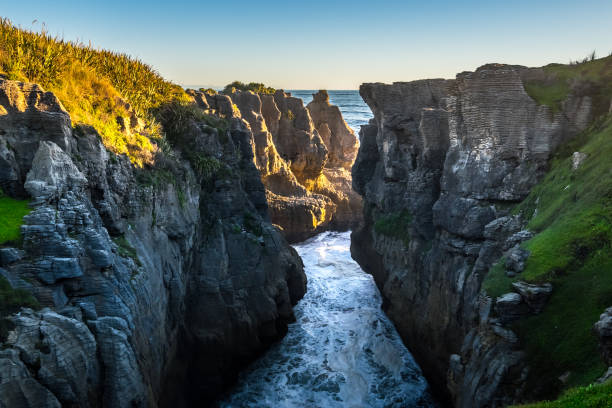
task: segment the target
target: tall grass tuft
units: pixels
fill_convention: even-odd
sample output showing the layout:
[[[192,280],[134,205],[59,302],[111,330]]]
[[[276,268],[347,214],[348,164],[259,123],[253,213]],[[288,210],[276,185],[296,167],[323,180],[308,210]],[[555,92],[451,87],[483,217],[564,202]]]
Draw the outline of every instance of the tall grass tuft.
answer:
[[[38,83],[47,90],[55,93],[68,111],[76,124],[91,125],[99,132],[106,147],[117,154],[127,154],[135,165],[140,166],[151,163],[156,147],[149,139],[158,139],[162,137],[161,131],[152,114],[152,109],[176,100],[187,101],[188,97],[181,87],[163,79],[152,67],[127,55],[110,51],[97,49],[89,45],[67,41],[59,37],[48,34],[44,28],[39,33],[14,26],[8,19],[0,18],[0,73],[9,79]],[[120,124],[134,122],[134,116],[144,123],[134,133]]]

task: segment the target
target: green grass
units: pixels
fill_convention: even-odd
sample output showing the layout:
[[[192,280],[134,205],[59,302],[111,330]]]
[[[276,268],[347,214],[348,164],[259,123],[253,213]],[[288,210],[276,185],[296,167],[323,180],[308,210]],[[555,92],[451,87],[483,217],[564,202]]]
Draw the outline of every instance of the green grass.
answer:
[[[13,289],[4,277],[0,276],[0,316],[4,316],[16,312],[22,307],[28,307],[36,309],[40,306],[37,301],[30,292],[22,289]]]
[[[190,129],[191,123],[195,121],[201,125],[208,126],[217,130],[220,141],[228,141],[227,134],[229,127],[229,121],[225,118],[218,117],[206,114],[198,107],[191,103],[183,101],[173,101],[153,110],[156,117],[162,125],[168,139],[172,144],[185,146],[191,142],[190,138],[191,136]]]
[[[612,56],[599,59],[586,59],[582,62],[567,65],[561,64],[551,64],[543,67],[547,78],[527,79],[524,84],[526,92],[539,104],[549,106],[554,113],[561,109],[561,104],[571,92],[577,95],[588,95],[592,97],[595,117],[607,113],[612,95]]]
[[[505,273],[505,257],[502,257],[496,264],[491,267],[482,285],[482,287],[488,295],[495,299],[501,295],[512,291],[511,283],[518,280],[518,277],[512,278],[507,277]]]
[[[607,408],[612,407],[612,381],[608,381],[606,384],[596,385],[592,385],[571,389],[565,393],[559,398],[553,401],[545,401],[532,404],[522,405],[521,408]]]
[[[133,259],[137,266],[143,266],[138,256],[136,251],[127,240],[123,234],[121,236],[113,238],[113,242],[118,246],[118,251],[119,255],[125,258],[129,258]]]
[[[181,87],[165,80],[149,65],[123,54],[97,49],[91,46],[67,41],[48,35],[45,31],[33,32],[16,27],[7,19],[0,19],[0,72],[10,79],[37,83],[55,94],[70,114],[74,123],[93,126],[99,133],[107,149],[117,154],[126,154],[134,164],[140,167],[153,163],[156,148],[150,139],[162,138],[162,132],[150,110],[175,100],[188,101],[189,97]],[[118,123],[120,118],[129,123],[130,109],[147,125],[138,132],[125,132]]]
[[[401,240],[407,245],[410,239],[410,226],[412,221],[412,217],[408,209],[404,209],[404,210],[379,217],[374,224],[374,229],[376,233]]]
[[[604,372],[604,367],[597,349],[598,343],[591,328],[606,307],[612,306],[612,167],[609,162],[612,155],[612,117],[600,121],[582,135],[558,152],[552,161],[549,173],[513,211],[531,218],[527,228],[537,234],[522,246],[531,251],[524,272],[514,279],[505,276],[501,262],[492,268],[483,283],[483,288],[493,297],[509,290],[512,280],[521,279],[530,282],[552,282],[553,293],[547,306],[541,314],[516,321],[514,327],[522,342],[532,369],[528,383],[534,387],[533,392],[547,398],[553,397],[565,387],[557,378],[570,371],[568,386],[588,385]],[[588,157],[576,171],[571,169],[571,154],[574,150],[587,153]]]
[[[553,112],[558,112],[561,108],[561,102],[566,99],[570,91],[570,86],[564,79],[551,84],[547,84],[535,82],[525,82],[525,91],[529,94],[531,98],[538,102],[538,104],[548,106],[552,108]]]
[[[230,94],[236,91],[251,91],[256,93],[265,94],[274,94],[276,91],[276,89],[269,87],[262,83],[253,82],[246,84],[239,81],[234,81],[224,87],[223,93]]]
[[[20,229],[23,217],[31,211],[26,200],[17,200],[7,196],[0,190],[0,245],[7,243],[16,242],[20,241]]]
[[[255,215],[249,212],[245,212],[243,215],[243,223],[245,230],[249,232],[258,237],[263,236],[263,229],[261,223],[261,221],[257,219]]]
[[[8,332],[13,326],[11,322],[4,318],[7,316],[18,311],[23,307],[27,307],[35,309],[39,309],[40,305],[30,292],[22,289],[13,289],[4,277],[0,276],[0,343],[4,341]]]

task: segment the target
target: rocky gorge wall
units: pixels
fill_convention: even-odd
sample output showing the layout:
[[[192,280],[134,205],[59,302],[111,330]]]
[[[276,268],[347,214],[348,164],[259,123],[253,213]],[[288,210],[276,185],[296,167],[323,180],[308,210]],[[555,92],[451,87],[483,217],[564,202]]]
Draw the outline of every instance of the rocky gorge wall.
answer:
[[[541,312],[553,287],[516,283],[513,292],[495,300],[481,290],[483,281],[492,265],[503,255],[515,261],[517,272],[526,258],[518,244],[534,236],[524,228],[527,220],[510,213],[511,208],[526,197],[547,170],[548,160],[557,147],[585,129],[593,118],[593,104],[590,95],[571,92],[558,109],[536,103],[525,91],[526,80],[543,77],[543,70],[510,65],[488,64],[472,72],[462,72],[453,80],[434,79],[387,85],[379,83],[362,84],[360,92],[375,118],[360,131],[361,146],[353,170],[353,186],[364,198],[364,225],[353,232],[351,253],[365,270],[372,273],[385,299],[384,307],[441,400],[457,407],[497,407],[530,399],[525,392],[525,383],[529,370],[520,342],[509,323],[523,316]]]
[[[326,91],[319,91],[305,108],[301,99],[279,90],[272,94],[260,94],[249,91],[235,91],[227,95],[189,90],[201,108],[222,114],[227,117],[243,118],[254,135],[255,163],[265,187],[271,221],[282,229],[284,236],[291,242],[298,242],[327,229],[346,230],[357,224],[361,218],[361,197],[353,191],[350,170],[356,157],[359,141],[344,120],[338,107],[331,105]]]
[[[33,293],[41,307],[36,310],[25,308],[3,319],[0,337],[0,406],[15,407],[105,406],[122,407],[183,406],[209,401],[233,378],[237,370],[285,332],[287,323],[293,318],[292,307],[305,293],[306,283],[301,260],[268,219],[266,192],[254,160],[255,138],[247,122],[229,115],[226,129],[215,128],[194,116],[181,122],[181,131],[157,157],[154,169],[137,169],[126,156],[116,156],[105,148],[94,128],[73,125],[70,117],[56,97],[37,85],[0,79],[0,187],[10,197],[30,200],[31,211],[23,220],[21,241],[5,243],[0,250],[0,274],[13,288]]]

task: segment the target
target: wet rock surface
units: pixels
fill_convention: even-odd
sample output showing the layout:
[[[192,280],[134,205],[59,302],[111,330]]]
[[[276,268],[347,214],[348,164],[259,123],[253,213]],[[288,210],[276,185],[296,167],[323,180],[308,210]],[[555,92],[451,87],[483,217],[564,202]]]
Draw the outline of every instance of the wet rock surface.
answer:
[[[151,406],[191,406],[194,401],[204,404],[231,382],[240,368],[285,333],[287,323],[293,319],[292,305],[304,295],[306,282],[300,258],[268,220],[264,186],[254,162],[254,135],[243,120],[232,116],[230,98],[219,98],[216,105],[230,114],[227,134],[190,122],[185,140],[175,145],[172,156],[159,157],[154,169],[136,169],[127,158],[107,152],[93,128],[74,133],[69,116],[55,96],[34,85],[0,79],[0,102],[6,114],[0,115],[0,185],[9,196],[29,198],[32,211],[22,221],[22,248],[7,247],[0,250],[1,273],[13,287],[30,291],[42,306],[41,310],[24,309],[9,317],[9,329],[0,346],[0,405],[13,407],[106,406],[120,407]],[[185,158],[189,152],[223,164],[223,170],[204,178]]]
[[[555,148],[586,127],[592,115],[590,98],[570,95],[559,112],[538,104],[525,92],[523,79],[538,73],[527,67],[490,64],[471,72],[462,72],[453,80],[438,79],[396,83],[389,85],[378,83],[362,84],[360,92],[375,118],[361,130],[361,146],[352,172],[354,189],[364,197],[364,225],[353,233],[352,254],[365,270],[372,273],[386,300],[387,312],[438,394],[458,407],[495,407],[520,402],[527,370],[517,337],[504,325],[526,312],[533,313],[543,308],[550,288],[531,289],[526,287],[497,301],[482,296],[481,285],[491,266],[510,250],[508,270],[515,275],[523,269],[527,254],[517,245],[533,236],[524,227],[526,220],[509,214],[508,208],[524,198],[545,173],[548,159]],[[389,220],[397,219],[397,214],[409,214],[408,222],[388,227]]]

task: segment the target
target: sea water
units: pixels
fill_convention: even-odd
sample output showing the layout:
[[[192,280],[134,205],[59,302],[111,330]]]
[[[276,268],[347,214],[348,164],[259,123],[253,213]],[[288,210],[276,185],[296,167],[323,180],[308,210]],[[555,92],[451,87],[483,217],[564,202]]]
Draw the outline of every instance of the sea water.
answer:
[[[227,398],[219,403],[221,407],[321,407],[434,407],[427,384],[413,358],[402,342],[395,328],[381,309],[382,298],[371,276],[365,273],[350,256],[350,232],[325,232],[294,247],[303,260],[308,281],[307,293],[294,309],[297,321],[289,325],[288,334],[240,375],[238,383]]]
[[[357,90],[329,90],[328,94],[330,98],[330,103],[339,107],[344,118],[348,125],[352,128],[357,136],[361,125],[367,124],[373,116],[369,108],[362,99]],[[294,96],[302,99],[305,106],[313,99],[313,95],[318,90],[292,90],[288,92]]]

